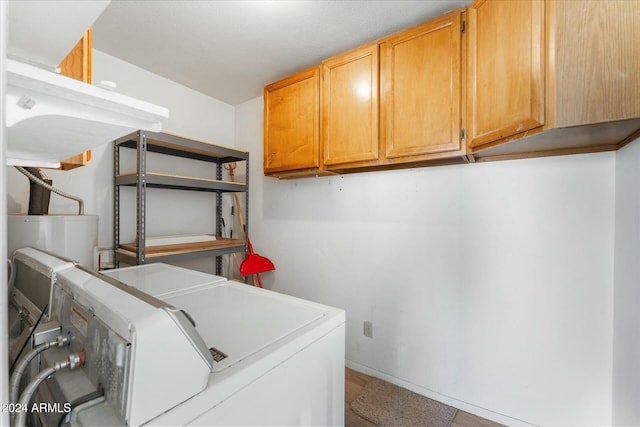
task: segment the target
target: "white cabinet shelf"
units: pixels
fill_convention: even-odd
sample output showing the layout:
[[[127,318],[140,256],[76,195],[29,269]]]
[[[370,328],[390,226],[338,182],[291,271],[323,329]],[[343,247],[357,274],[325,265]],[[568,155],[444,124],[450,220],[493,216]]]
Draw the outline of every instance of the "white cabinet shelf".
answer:
[[[6,125],[8,134],[7,163],[12,165],[58,167],[60,162],[79,153],[110,142],[137,129],[160,130],[162,123],[168,116],[168,109],[110,91],[26,64],[7,59]]]

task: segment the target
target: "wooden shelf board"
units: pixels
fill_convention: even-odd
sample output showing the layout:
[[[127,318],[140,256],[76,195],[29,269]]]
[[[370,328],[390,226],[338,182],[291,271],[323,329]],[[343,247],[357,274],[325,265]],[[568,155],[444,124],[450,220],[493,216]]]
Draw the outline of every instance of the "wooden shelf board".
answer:
[[[227,181],[197,177],[190,177],[177,175],[148,172],[145,174],[147,186],[151,186],[156,185],[170,187],[182,187],[186,189],[190,188],[206,190],[218,191],[245,192],[247,187],[245,183]],[[137,181],[137,173],[127,173],[118,175],[116,179],[118,185],[135,185]]]
[[[237,247],[241,247],[246,245],[246,239],[233,239],[218,237],[215,241],[195,242],[155,246],[146,247],[145,254],[146,258],[150,258],[160,256],[166,256],[194,252]],[[137,247],[135,243],[120,244],[116,252],[135,258]]]

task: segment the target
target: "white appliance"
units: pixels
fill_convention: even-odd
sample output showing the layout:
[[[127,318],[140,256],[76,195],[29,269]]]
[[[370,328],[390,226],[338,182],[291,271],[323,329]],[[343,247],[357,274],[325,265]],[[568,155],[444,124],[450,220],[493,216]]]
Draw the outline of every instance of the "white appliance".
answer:
[[[28,247],[17,251],[40,271],[52,271],[48,264],[56,264],[55,282],[53,286],[51,319],[59,321],[61,335],[73,337],[69,350],[43,351],[44,366],[49,366],[74,351],[86,350],[86,365],[66,376],[56,375],[49,379],[47,390],[59,390],[57,399],[67,399],[73,384],[81,382],[77,377],[86,378],[96,391],[98,383],[105,388],[104,397],[84,404],[73,410],[69,418],[71,425],[221,425],[342,425],[344,421],[344,369],[345,311],[224,279],[220,277],[162,264],[150,264],[110,271],[104,275],[76,265],[59,268],[60,261]],[[16,293],[24,287],[16,277]]]
[[[35,215],[9,214],[7,218],[7,253],[10,257],[17,248],[32,247],[67,258],[91,268],[97,268],[98,226],[98,215]]]
[[[194,397],[154,419],[152,423],[158,425],[231,425],[342,425],[344,421],[344,401],[345,311],[228,280],[221,277],[164,264],[148,264],[104,272],[110,276],[129,285],[136,287],[185,312],[195,320],[196,328],[208,347],[218,355],[206,388]]]

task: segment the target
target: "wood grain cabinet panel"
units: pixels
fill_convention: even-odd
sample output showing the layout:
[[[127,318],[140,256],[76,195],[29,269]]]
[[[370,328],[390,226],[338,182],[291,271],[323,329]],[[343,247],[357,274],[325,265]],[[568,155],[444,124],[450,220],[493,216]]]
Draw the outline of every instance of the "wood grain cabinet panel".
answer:
[[[59,65],[61,74],[86,83],[91,85],[92,79],[92,31],[90,28],[78,43],[74,47]],[[60,169],[65,170],[69,170],[86,165],[91,159],[91,149],[65,160],[60,163]]]
[[[412,161],[452,155],[452,152],[460,154],[464,151],[460,138],[461,120],[461,12],[457,11],[386,39],[381,46],[381,124],[384,131],[380,135],[382,150],[387,161]]]
[[[299,175],[310,174],[315,174],[320,165],[319,158],[319,96],[320,72],[319,67],[314,67],[290,77],[265,87],[264,92],[264,172],[268,175],[281,175],[287,173],[295,173]]]
[[[86,83],[91,84],[92,82],[92,58],[91,54],[92,44],[92,31],[90,28],[78,43],[74,47],[59,65],[61,74]]]
[[[635,118],[640,116],[640,26],[638,20],[640,16],[640,2],[635,0],[583,0],[579,1],[550,1],[548,18],[554,53],[550,65],[556,81],[553,92],[549,95],[555,103],[555,126],[564,127]]]
[[[482,0],[473,3],[468,10],[469,23],[468,28],[468,130],[469,146],[474,148],[496,140],[544,126],[544,0]]]
[[[615,150],[640,136],[640,60],[640,27],[636,24],[640,12],[640,2],[623,0],[585,0],[575,1],[553,0],[476,0],[468,9],[468,150],[476,160],[494,160]]]
[[[336,166],[347,167],[355,167],[376,164],[379,157],[379,147],[378,143],[379,103],[378,91],[379,83],[379,49],[376,43],[334,57],[323,62],[321,116],[322,114],[321,134],[323,154],[323,166],[329,169]]]

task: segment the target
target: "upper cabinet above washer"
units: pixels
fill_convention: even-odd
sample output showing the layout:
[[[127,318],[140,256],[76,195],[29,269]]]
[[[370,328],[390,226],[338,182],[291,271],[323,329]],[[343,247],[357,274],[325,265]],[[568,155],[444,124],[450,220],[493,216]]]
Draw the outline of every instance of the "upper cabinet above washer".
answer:
[[[471,4],[468,13],[468,103],[468,144],[471,149],[496,140],[544,126],[544,79],[545,73],[544,0],[512,0],[508,1],[482,0]]]
[[[265,175],[281,177],[310,176],[422,164],[433,161],[462,163],[466,148],[461,141],[462,35],[462,8],[435,19],[322,61],[320,79],[320,122],[316,122],[314,85],[311,80],[312,73],[304,72],[265,87],[264,104]],[[315,131],[320,133],[320,146],[315,146]],[[317,153],[320,157],[320,164],[313,158]]]
[[[381,101],[380,138],[382,155],[386,164],[411,162],[464,155],[465,148],[461,141],[462,32],[463,28],[462,11],[459,10],[387,38],[381,44]]]
[[[640,27],[636,22],[640,12],[640,1],[616,0],[476,0],[466,9],[458,9],[413,27],[323,61],[320,78],[320,123],[308,122],[305,126],[319,126],[320,144],[318,148],[292,134],[297,149],[319,153],[320,164],[300,173],[299,168],[290,173],[285,166],[275,174],[265,167],[265,174],[283,177],[434,165],[616,150],[640,136],[640,42]],[[286,138],[276,141],[271,133],[265,135],[265,152],[281,144],[287,148]],[[265,129],[272,126],[270,106],[265,95]]]
[[[636,24],[640,12],[640,2],[621,0],[592,0],[570,1],[540,0],[477,0],[468,9],[468,89],[467,93],[468,151],[476,159],[498,159],[614,150],[640,135],[640,87],[637,77],[640,73],[640,27]]]
[[[264,173],[276,176],[283,174],[294,175],[312,175],[316,174],[320,165],[319,156],[319,145],[320,69],[316,66],[264,87]]]
[[[327,169],[376,165],[379,158],[379,143],[378,139],[379,129],[379,45],[375,43],[334,57],[323,62],[322,67],[321,135],[323,154],[323,168]]]

